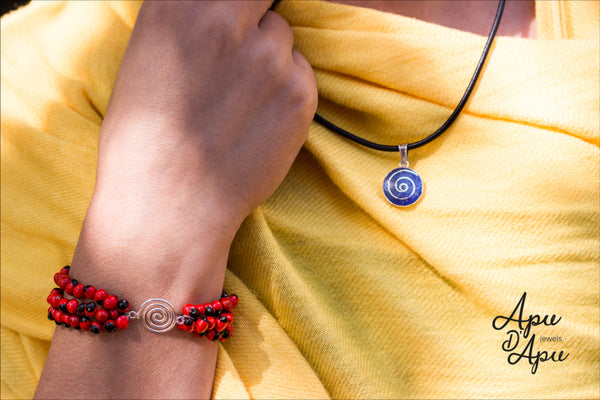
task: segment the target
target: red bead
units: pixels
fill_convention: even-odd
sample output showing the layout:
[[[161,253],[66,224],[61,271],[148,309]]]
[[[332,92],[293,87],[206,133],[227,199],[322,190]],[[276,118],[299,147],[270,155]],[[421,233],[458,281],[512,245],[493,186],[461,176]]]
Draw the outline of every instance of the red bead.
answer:
[[[218,320],[217,318],[215,330],[218,332],[220,332],[224,330],[227,327],[228,323],[227,318],[223,317],[222,319],[220,316]]]
[[[70,317],[69,315],[69,325],[70,325],[75,328],[80,328],[80,321],[79,317],[75,315],[71,315]]]
[[[232,327],[230,326],[228,326],[221,334],[219,338],[219,341],[224,341],[232,335]]]
[[[107,309],[108,310],[114,309],[116,306],[118,301],[117,297],[113,295],[110,295],[106,297],[103,302],[103,307]]]
[[[67,309],[70,314],[75,314],[76,311],[78,306],[79,306],[79,302],[77,300],[73,299],[69,301],[68,300],[67,306],[66,304]]]
[[[105,309],[101,308],[96,311],[95,317],[98,322],[102,323],[106,322],[109,318],[109,312]]]
[[[86,331],[90,330],[91,322],[91,321],[88,317],[84,316],[80,317],[80,328],[85,331]]]
[[[190,315],[189,313],[192,308],[194,308],[194,305],[192,304],[185,304],[182,308],[182,312],[183,314],[188,316]]]
[[[239,300],[237,295],[233,294],[232,294],[228,296],[228,297],[232,303],[234,309],[237,305]]]
[[[220,301],[222,305],[223,309],[228,311],[233,309],[233,304],[231,301],[228,297],[224,297],[226,298],[222,298]]]
[[[100,289],[98,290],[97,290],[94,296],[94,301],[99,302],[99,301],[103,301],[108,295],[108,294],[105,290],[101,289]]]
[[[64,298],[60,295],[54,295],[51,300],[51,301],[50,305],[55,308],[58,308],[60,301]]]
[[[118,309],[111,309],[110,311],[109,309],[109,313],[110,319],[111,319],[115,320],[121,313]]]
[[[73,281],[69,281],[69,283],[65,286],[64,290],[68,295],[72,295],[73,294],[73,290],[74,286],[72,282]]]
[[[63,321],[63,316],[64,314],[59,310],[55,310],[53,314],[53,317],[57,323],[62,323]]]
[[[52,305],[52,301],[55,299],[53,298],[57,296],[55,295],[57,294],[51,293],[46,298],[46,302],[51,305]]]
[[[205,336],[208,340],[213,341],[215,340],[216,332],[213,330],[209,330],[209,331],[205,333]]]
[[[184,323],[182,326],[183,326],[183,330],[187,332],[192,332],[196,330],[196,323],[195,321],[188,325]]]
[[[61,322],[65,323],[70,325],[70,314],[66,313],[62,313],[62,320]]]
[[[200,334],[204,333],[208,328],[209,325],[207,321],[201,318],[196,321],[196,332]]]
[[[212,330],[215,328],[216,324],[216,320],[215,318],[211,316],[207,316],[206,319],[206,320],[208,324],[208,330]]]
[[[94,300],[94,299],[96,292],[96,291],[95,287],[91,286],[86,286],[84,292],[85,297],[89,299]]]
[[[63,267],[60,271],[59,273],[61,274],[68,275],[69,275],[70,270],[70,266],[66,265],[68,266]]]
[[[204,305],[200,304],[197,304],[195,307],[198,311],[201,316],[205,314],[205,309]]]
[[[118,329],[122,330],[127,328],[129,324],[129,318],[125,315],[121,315],[116,318],[115,322]]]
[[[211,304],[214,310],[218,311],[223,309],[223,305],[222,307],[221,301],[217,300],[216,300],[211,303],[213,304]]]
[[[62,275],[59,279],[58,283],[57,283],[60,288],[64,290],[66,286],[70,283],[71,283],[71,279],[67,276],[66,275]]]
[[[233,314],[231,313],[225,313],[227,314],[223,314],[221,315],[225,316],[230,324],[233,322]]]
[[[54,281],[56,285],[59,285],[59,279],[64,275],[59,272],[59,273],[54,274]]]
[[[51,294],[57,294],[62,296],[63,292],[63,290],[59,288],[54,288],[51,290]]]
[[[73,296],[80,299],[84,297],[84,290],[85,286],[82,284],[77,284],[73,289]]]

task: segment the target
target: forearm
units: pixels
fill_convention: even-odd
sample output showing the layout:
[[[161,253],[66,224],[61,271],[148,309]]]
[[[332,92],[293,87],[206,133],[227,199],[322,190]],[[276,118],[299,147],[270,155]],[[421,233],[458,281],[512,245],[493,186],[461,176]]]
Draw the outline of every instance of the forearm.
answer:
[[[167,300],[178,310],[186,303],[201,304],[220,298],[230,244],[243,219],[273,193],[284,178],[308,133],[308,128],[317,106],[316,84],[309,64],[293,47],[293,32],[282,17],[268,10],[271,0],[239,2],[205,1],[146,2],[142,5],[116,80],[100,134],[97,175],[94,193],[72,262],[71,276],[128,300],[134,311],[147,299],[160,298]],[[216,344],[177,329],[161,335],[147,331],[139,321],[132,321],[127,329],[99,335],[57,328],[35,397],[130,398],[205,398],[210,396],[216,359]]]

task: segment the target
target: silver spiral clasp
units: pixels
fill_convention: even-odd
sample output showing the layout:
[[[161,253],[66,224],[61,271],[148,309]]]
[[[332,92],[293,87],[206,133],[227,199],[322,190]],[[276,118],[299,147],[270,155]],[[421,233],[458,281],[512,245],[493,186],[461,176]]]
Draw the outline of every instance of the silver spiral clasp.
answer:
[[[172,329],[178,321],[173,305],[165,299],[149,299],[144,302],[138,311],[131,311],[127,314],[130,319],[141,319],[145,327],[152,332],[163,333]]]

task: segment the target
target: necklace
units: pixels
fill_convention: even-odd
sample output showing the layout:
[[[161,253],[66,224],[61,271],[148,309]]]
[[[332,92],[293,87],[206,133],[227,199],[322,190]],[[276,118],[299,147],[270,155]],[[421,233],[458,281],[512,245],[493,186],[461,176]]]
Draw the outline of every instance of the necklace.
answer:
[[[389,172],[383,182],[383,193],[385,197],[391,204],[402,207],[414,205],[421,197],[423,192],[423,183],[421,177],[413,170],[409,168],[408,157],[408,151],[425,145],[436,139],[450,127],[459,115],[469,98],[479,77],[497,31],[503,12],[505,0],[499,0],[497,11],[486,43],[475,70],[467,87],[461,99],[447,120],[434,132],[425,138],[415,142],[397,145],[386,145],[372,142],[351,133],[343,129],[322,117],[318,113],[314,115],[314,120],[334,132],[361,145],[379,151],[392,152],[399,151],[401,159],[399,167]]]

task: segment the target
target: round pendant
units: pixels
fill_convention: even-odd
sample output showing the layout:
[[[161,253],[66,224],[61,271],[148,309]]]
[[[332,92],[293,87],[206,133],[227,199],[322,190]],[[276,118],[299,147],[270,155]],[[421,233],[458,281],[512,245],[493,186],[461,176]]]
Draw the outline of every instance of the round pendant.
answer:
[[[404,207],[410,206],[416,203],[421,197],[423,190],[423,183],[419,175],[414,170],[404,167],[403,167],[392,170],[386,177],[383,183],[383,192],[387,200],[394,205]]]

